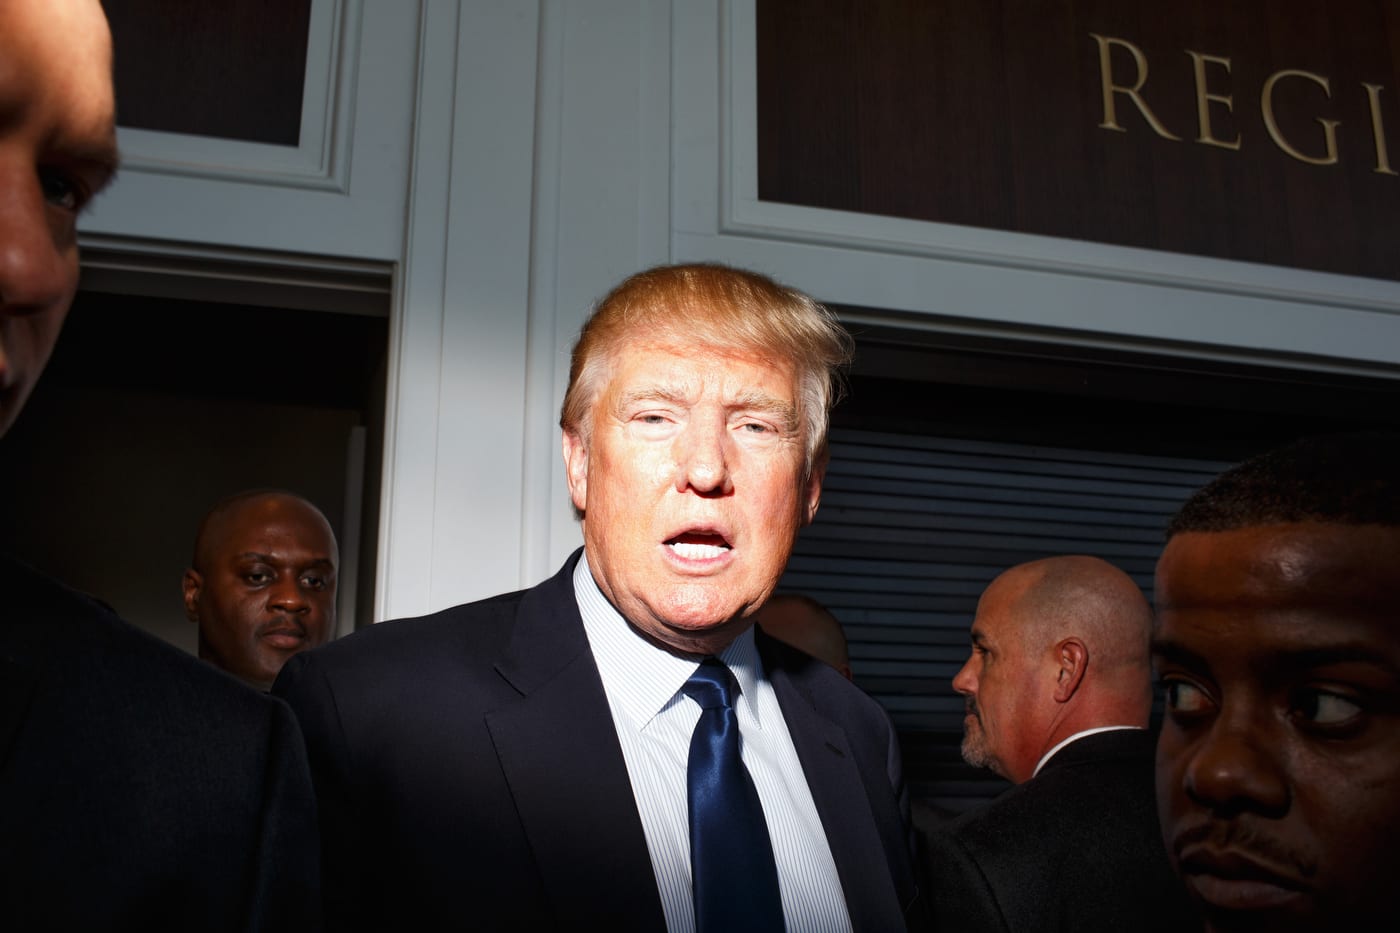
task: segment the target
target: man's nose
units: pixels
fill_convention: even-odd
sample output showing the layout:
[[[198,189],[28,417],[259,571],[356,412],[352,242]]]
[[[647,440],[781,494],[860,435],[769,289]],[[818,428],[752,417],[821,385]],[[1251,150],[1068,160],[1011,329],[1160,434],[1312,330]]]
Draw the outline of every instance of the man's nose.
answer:
[[[1196,803],[1218,813],[1254,812],[1276,817],[1287,811],[1290,795],[1286,765],[1277,759],[1282,743],[1265,728],[1244,717],[1219,715],[1191,751],[1183,776],[1185,793]]]
[[[956,692],[965,696],[970,696],[976,691],[976,678],[972,670],[974,660],[970,656],[952,680],[952,687]]]
[[[277,581],[273,586],[271,594],[270,605],[275,609],[285,612],[299,613],[309,611],[310,603],[300,581],[294,578],[285,578]]]
[[[76,257],[73,235],[55,226],[38,180],[30,167],[28,177],[19,168],[0,167],[0,230],[0,313],[11,315],[40,312],[62,304],[74,280],[73,267]]]
[[[676,490],[681,493],[689,489],[703,495],[727,495],[733,490],[729,464],[728,439],[723,425],[701,421],[687,426],[676,442]]]

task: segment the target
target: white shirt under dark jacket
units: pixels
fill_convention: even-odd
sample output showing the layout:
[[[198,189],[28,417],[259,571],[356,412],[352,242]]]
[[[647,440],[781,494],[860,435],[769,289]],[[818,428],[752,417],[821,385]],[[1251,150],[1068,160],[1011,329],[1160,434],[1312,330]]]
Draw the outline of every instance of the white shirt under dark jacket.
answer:
[[[574,589],[589,644],[603,684],[637,804],[670,933],[693,933],[695,926],[691,884],[686,773],[691,737],[700,715],[700,706],[679,691],[699,662],[671,654],[644,639],[604,597],[590,573],[586,552],[574,572]],[[824,831],[774,691],[764,675],[750,628],[718,656],[732,671],[741,689],[735,707],[740,729],[742,761],[752,777],[762,805],[775,856],[788,933],[849,933],[851,926],[835,864]]]

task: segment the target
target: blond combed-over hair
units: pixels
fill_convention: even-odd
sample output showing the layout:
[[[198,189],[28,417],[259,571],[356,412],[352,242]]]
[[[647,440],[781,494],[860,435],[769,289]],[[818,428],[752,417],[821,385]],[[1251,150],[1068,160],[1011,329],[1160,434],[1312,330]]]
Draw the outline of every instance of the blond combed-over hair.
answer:
[[[831,311],[805,294],[754,272],[717,263],[660,266],[640,272],[620,283],[599,302],[582,329],[572,352],[569,385],[561,410],[560,427],[589,443],[593,406],[623,345],[650,345],[748,355],[792,365],[798,382],[798,415],[805,445],[805,476],[826,462],[829,413],[843,391],[843,374],[853,355],[853,340]]]

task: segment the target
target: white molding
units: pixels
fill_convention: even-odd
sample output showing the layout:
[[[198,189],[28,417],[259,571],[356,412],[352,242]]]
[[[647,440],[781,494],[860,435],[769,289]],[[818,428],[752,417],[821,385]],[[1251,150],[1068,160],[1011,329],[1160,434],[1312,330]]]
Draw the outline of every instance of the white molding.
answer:
[[[384,318],[390,314],[393,265],[380,262],[212,245],[196,245],[119,236],[82,234],[79,241],[82,255],[80,288],[113,293],[359,314]]]
[[[762,202],[757,197],[757,134],[755,0],[691,0],[677,4],[678,27],[675,126],[686,127],[691,145],[676,147],[675,258],[711,258],[757,267],[832,302],[971,321],[1012,334],[1030,326],[1058,331],[1063,339],[1153,346],[1173,354],[1241,359],[1292,366],[1362,369],[1400,375],[1400,283],[992,230]]]
[[[117,130],[125,174],[133,172],[281,186],[346,193],[350,143],[353,118],[363,0],[312,0],[311,5],[299,145],[287,146],[121,127]]]
[[[480,0],[467,5],[450,0],[422,0],[407,222],[391,332],[375,620],[420,614],[510,589],[520,577],[527,378],[527,309],[530,303],[530,251],[536,82],[539,35],[539,4],[517,0]]]

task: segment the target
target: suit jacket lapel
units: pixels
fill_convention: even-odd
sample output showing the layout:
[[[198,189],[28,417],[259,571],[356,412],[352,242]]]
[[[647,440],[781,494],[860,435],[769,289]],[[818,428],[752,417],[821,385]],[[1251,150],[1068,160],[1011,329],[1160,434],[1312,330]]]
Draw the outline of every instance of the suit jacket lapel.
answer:
[[[542,876],[563,928],[627,930],[664,929],[664,917],[641,822],[602,683],[587,643],[571,586],[578,552],[558,574],[523,597],[510,646],[498,662],[497,670],[522,695],[486,714],[486,722]]]
[[[887,868],[887,855],[868,804],[869,794],[861,779],[843,728],[819,713],[807,695],[786,670],[771,663],[772,650],[760,632],[758,639],[766,670],[775,691],[827,837],[845,895],[854,932],[901,930],[905,927],[898,896]]]

